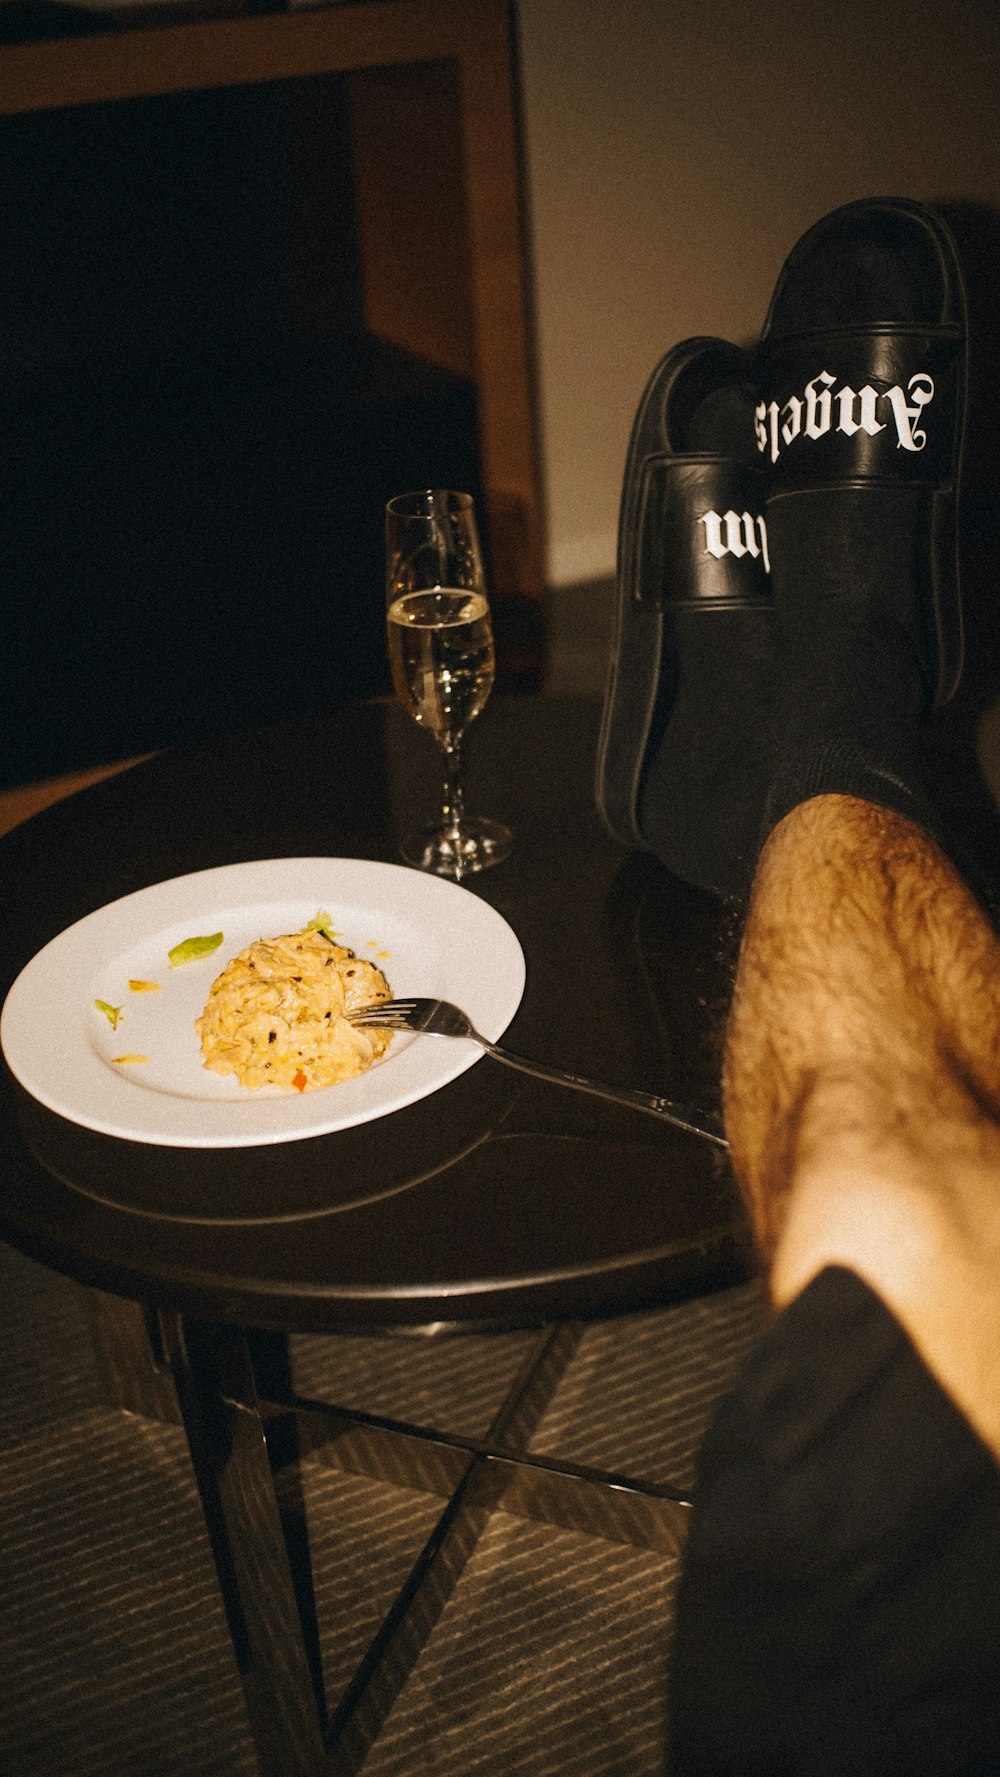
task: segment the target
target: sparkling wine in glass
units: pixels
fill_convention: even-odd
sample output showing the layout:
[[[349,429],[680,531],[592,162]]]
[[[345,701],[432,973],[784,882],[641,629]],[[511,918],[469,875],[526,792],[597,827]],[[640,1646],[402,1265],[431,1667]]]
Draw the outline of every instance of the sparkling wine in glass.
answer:
[[[404,859],[417,867],[457,879],[495,865],[509,855],[513,836],[501,823],[465,815],[461,747],[468,727],[485,705],[493,684],[495,665],[492,626],[473,502],[467,493],[433,489],[400,495],[386,507],[386,603],[388,650],[395,695],[418,724],[430,732],[443,753],[445,781],[440,821],[405,837],[400,848]]]

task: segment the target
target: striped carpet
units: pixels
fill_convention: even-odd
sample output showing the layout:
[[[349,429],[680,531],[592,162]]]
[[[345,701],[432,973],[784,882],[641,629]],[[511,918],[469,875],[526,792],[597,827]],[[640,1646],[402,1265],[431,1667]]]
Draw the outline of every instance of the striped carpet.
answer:
[[[256,1764],[182,1430],[108,1408],[90,1350],[86,1292],[0,1245],[0,1775],[15,1777],[254,1777]],[[672,1601],[680,1567],[676,1558],[541,1523],[498,1509],[473,1516],[444,1606],[355,1767],[365,1777],[649,1777],[662,1769]],[[752,1283],[702,1300],[584,1327],[528,1444],[537,1453],[689,1489],[703,1424],[762,1320],[760,1288]],[[308,1519],[327,1697],[334,1703],[443,1509],[438,1496],[309,1461],[298,1469]],[[531,1334],[438,1339],[292,1338],[291,1373],[297,1393],[468,1437],[482,1436],[526,1354]]]

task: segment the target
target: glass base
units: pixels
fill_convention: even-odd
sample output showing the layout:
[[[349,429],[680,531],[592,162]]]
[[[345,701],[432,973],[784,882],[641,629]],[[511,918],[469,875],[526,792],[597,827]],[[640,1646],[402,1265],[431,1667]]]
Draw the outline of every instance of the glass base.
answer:
[[[504,825],[490,820],[465,817],[455,825],[447,827],[429,826],[406,837],[399,848],[404,860],[415,867],[460,881],[463,877],[480,872],[502,862],[509,856],[513,846],[513,835]]]

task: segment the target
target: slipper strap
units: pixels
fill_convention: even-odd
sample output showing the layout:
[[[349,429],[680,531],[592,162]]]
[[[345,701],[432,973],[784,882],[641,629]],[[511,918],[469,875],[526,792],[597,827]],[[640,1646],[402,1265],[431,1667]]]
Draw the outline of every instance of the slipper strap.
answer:
[[[641,488],[632,535],[623,537],[623,571],[635,607],[661,610],[672,605],[739,606],[771,602],[763,478],[756,468],[722,456],[670,455],[648,456],[643,465]]]
[[[964,408],[965,365],[964,342],[959,327],[874,326],[803,334],[784,340],[765,340],[761,354],[758,401],[753,422],[762,466],[769,474],[771,493],[800,491],[840,482],[942,487],[953,484]]]

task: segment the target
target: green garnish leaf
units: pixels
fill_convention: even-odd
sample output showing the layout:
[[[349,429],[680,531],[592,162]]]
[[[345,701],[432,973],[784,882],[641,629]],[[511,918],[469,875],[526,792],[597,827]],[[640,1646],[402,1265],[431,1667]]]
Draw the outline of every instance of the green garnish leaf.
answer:
[[[223,932],[210,935],[193,936],[182,941],[168,951],[169,967],[175,968],[209,954],[218,948],[223,940]]]
[[[331,916],[326,911],[319,911],[308,923],[304,930],[308,931],[316,930],[332,944],[336,943],[339,936],[332,928]]]
[[[108,1020],[112,1029],[116,1029],[121,1017],[122,1008],[114,1006],[98,998],[94,1001],[95,1006]]]

